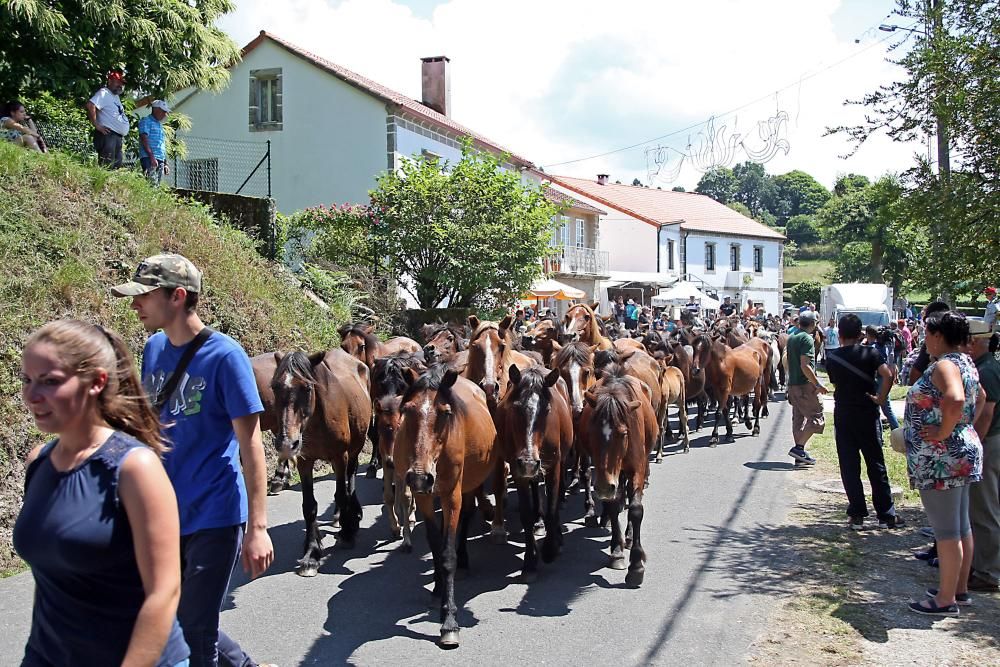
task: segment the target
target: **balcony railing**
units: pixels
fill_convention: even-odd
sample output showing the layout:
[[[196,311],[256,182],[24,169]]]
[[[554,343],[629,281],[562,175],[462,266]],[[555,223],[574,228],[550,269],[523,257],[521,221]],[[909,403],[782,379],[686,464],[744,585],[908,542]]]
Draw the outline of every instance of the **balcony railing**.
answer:
[[[558,250],[555,256],[545,261],[545,271],[551,273],[596,275],[606,275],[608,266],[609,253],[592,248],[563,247]]]

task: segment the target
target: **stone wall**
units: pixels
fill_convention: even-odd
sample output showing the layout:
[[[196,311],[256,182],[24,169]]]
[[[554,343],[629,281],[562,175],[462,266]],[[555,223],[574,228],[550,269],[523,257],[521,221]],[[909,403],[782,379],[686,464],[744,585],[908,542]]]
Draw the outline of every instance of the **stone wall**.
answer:
[[[276,207],[273,199],[214,192],[188,190],[177,187],[174,192],[180,197],[197,201],[210,206],[217,217],[229,224],[247,233],[256,241],[257,249],[265,257],[272,260],[276,257]]]

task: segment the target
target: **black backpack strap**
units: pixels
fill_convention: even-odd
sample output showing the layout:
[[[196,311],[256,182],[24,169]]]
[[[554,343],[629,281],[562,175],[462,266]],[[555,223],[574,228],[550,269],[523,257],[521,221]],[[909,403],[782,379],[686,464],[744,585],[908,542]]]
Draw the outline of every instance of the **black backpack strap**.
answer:
[[[176,389],[188,366],[199,349],[215,331],[207,326],[201,329],[185,350],[169,380],[157,395],[153,405],[156,411],[160,412]]]

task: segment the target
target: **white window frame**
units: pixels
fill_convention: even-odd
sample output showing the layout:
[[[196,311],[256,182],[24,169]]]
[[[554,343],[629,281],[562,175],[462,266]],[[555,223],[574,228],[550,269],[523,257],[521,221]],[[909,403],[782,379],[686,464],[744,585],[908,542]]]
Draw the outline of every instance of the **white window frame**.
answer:
[[[585,220],[576,217],[574,226],[575,228],[575,248],[582,249],[586,247],[585,232]]]
[[[672,239],[667,239],[667,269],[671,271],[675,270],[675,262],[674,258],[675,246],[675,241]]]
[[[249,105],[250,131],[279,131],[283,129],[283,97],[282,74],[281,68],[251,70],[249,84],[250,90]]]

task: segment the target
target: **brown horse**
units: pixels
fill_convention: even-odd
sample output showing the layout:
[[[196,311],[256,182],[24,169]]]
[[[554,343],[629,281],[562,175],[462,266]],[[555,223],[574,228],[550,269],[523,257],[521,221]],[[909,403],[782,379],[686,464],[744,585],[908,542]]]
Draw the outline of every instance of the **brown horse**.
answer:
[[[274,353],[266,353],[252,358],[251,363],[255,378],[255,382],[265,411],[260,416],[260,425],[261,431],[270,431],[276,440],[278,436],[274,394],[271,388],[271,382],[277,366]],[[287,487],[290,476],[290,461],[286,459],[277,462],[274,474],[268,483],[268,495],[276,495]]]
[[[418,356],[408,353],[401,353],[376,359],[371,382],[375,425],[374,434],[383,469],[383,513],[389,524],[391,535],[395,538],[403,537],[403,551],[413,550],[410,536],[413,526],[415,509],[411,495],[406,487],[399,488],[394,483],[394,467],[393,450],[401,419],[400,409],[403,395],[426,369]],[[405,495],[397,505],[397,493]],[[397,506],[404,510],[398,517],[396,512]]]
[[[533,359],[513,349],[509,330],[512,318],[506,317],[499,323],[491,321],[481,321],[474,315],[468,318],[469,325],[472,330],[468,351],[468,363],[462,375],[477,385],[484,391],[492,413],[507,390],[508,380],[508,370],[511,364],[515,364],[522,370],[530,367],[536,363]]]
[[[568,309],[562,321],[560,336],[568,342],[578,341],[591,345],[597,345],[600,350],[612,349],[612,341],[604,335],[599,321],[599,317],[588,304],[576,304]]]
[[[276,445],[280,461],[295,459],[302,486],[302,506],[306,529],[304,553],[296,572],[302,576],[316,576],[323,553],[317,522],[317,504],[314,494],[313,470],[315,461],[324,459],[333,465],[336,477],[335,504],[340,517],[341,530],[338,536],[342,546],[352,547],[361,520],[362,510],[354,488],[358,461],[372,417],[372,405],[369,393],[369,368],[339,348],[310,355],[297,351],[286,354],[274,353],[276,368],[270,384],[274,397],[277,420]]]
[[[642,340],[635,338],[620,338],[613,341],[613,348],[620,354],[624,354],[631,351],[637,350],[641,350],[645,351],[646,349]]]
[[[536,352],[542,355],[544,365],[551,368],[553,356],[563,347],[557,342],[558,328],[555,322],[550,319],[539,320],[532,329],[521,335],[521,345],[523,350]]]
[[[707,388],[717,402],[713,430],[709,443],[714,447],[719,443],[718,429],[722,414],[725,415],[727,432],[725,441],[734,442],[733,431],[729,407],[729,398],[746,396],[754,391],[754,421],[751,426],[749,410],[746,415],[745,424],[755,436],[759,434],[759,420],[762,401],[766,400],[766,389],[764,385],[766,366],[766,356],[760,351],[752,346],[744,345],[734,349],[729,347],[721,336],[711,340],[703,334],[698,344],[708,346],[707,363],[704,368],[706,375]],[[696,356],[696,366],[702,360]]]
[[[611,519],[612,532],[609,567],[619,570],[626,568],[624,555],[625,541],[622,534],[619,517],[624,499],[628,501],[628,523],[632,538],[626,585],[634,587],[641,585],[644,575],[646,555],[642,547],[641,530],[643,515],[642,497],[649,470],[649,455],[658,436],[656,417],[645,393],[636,379],[622,376],[608,376],[598,387],[587,394],[587,407],[582,417],[585,436],[580,439],[595,463],[595,485],[598,497],[604,502],[606,515]]]
[[[385,356],[402,352],[417,353],[421,351],[420,345],[414,340],[404,337],[395,337],[381,343],[374,334],[372,326],[347,323],[337,330],[342,340],[340,348],[357,359],[363,362],[371,369],[376,359]]]
[[[423,349],[425,361],[428,365],[443,363],[461,372],[465,369],[468,354],[466,350],[468,334],[464,326],[449,324],[427,324],[422,327],[421,334],[425,342]]]
[[[594,351],[596,347],[577,342],[566,344],[556,355],[553,361],[555,369],[559,372],[568,389],[569,401],[573,417],[575,438],[572,452],[569,457],[569,467],[567,489],[572,490],[579,482],[587,492],[584,499],[585,509],[585,523],[590,526],[596,525],[597,519],[591,489],[590,461],[577,442],[581,428],[580,419],[585,407],[585,393],[593,388],[597,381],[594,370]]]
[[[628,350],[620,355],[614,350],[603,351],[595,353],[595,370],[599,378],[621,374],[637,379],[647,393],[656,418],[658,440],[666,430],[668,389],[664,384],[664,367],[641,348]]]
[[[690,442],[687,409],[687,397],[685,386],[684,376],[680,369],[672,365],[672,355],[666,355],[663,360],[664,365],[663,374],[660,382],[663,393],[664,412],[662,437],[657,439],[655,462],[662,464],[664,441],[671,445],[675,440],[670,425],[667,410],[670,405],[674,405],[678,408],[679,429],[681,433],[684,447],[683,452],[690,453]]]
[[[405,483],[415,495],[417,507],[424,519],[434,564],[434,596],[441,599],[441,627],[439,644],[444,647],[456,647],[459,643],[459,627],[457,621],[454,585],[456,568],[468,569],[466,542],[469,516],[472,512],[474,493],[496,469],[496,430],[483,393],[475,384],[459,376],[454,370],[439,365],[432,368],[415,382],[403,397],[401,421],[394,454],[397,483]],[[434,506],[435,496],[440,500],[443,528],[438,524]]]
[[[534,529],[536,517],[543,513],[546,537],[542,549],[542,558],[547,564],[556,558],[563,540],[559,509],[561,500],[563,461],[573,442],[573,422],[565,385],[558,370],[549,371],[539,365],[522,371],[513,363],[508,370],[510,388],[497,410],[498,443],[502,457],[510,467],[518,493],[520,517],[526,540],[522,577],[524,581],[533,581],[537,574],[537,552]],[[503,504],[498,504],[496,512],[502,516]],[[544,480],[544,499],[541,494]]]

